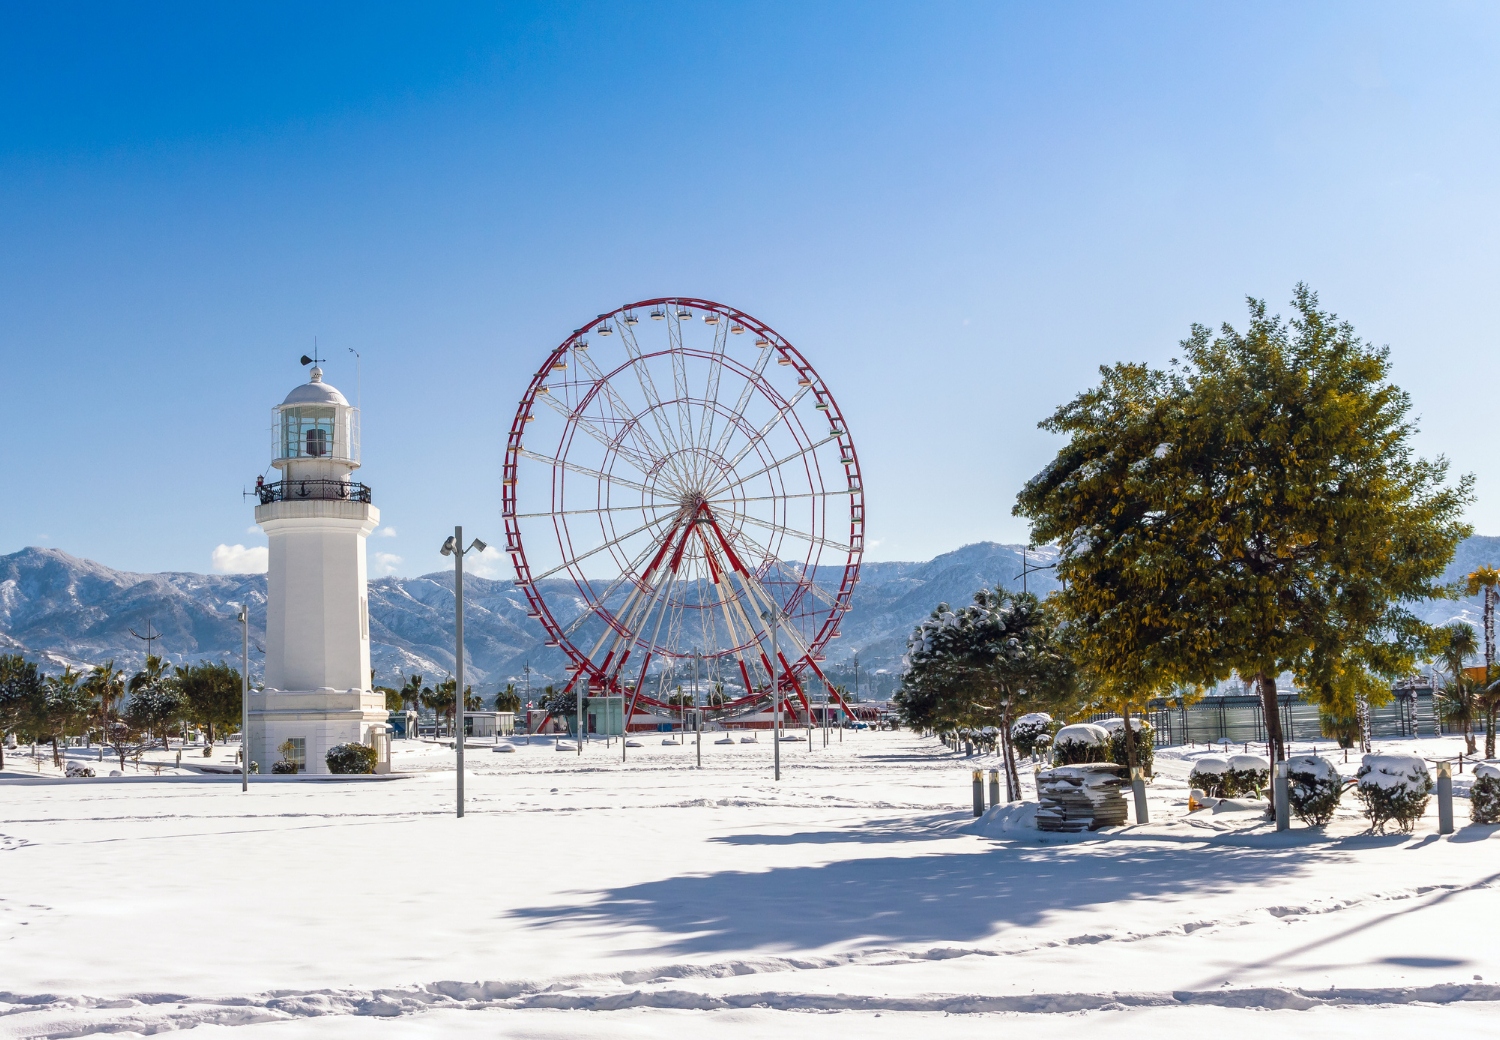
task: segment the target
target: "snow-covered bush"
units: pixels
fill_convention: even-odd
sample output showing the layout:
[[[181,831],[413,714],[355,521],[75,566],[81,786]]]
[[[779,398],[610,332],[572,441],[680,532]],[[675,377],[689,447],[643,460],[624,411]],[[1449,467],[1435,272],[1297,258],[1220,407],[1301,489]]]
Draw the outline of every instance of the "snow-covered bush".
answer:
[[[377,759],[376,749],[360,743],[344,743],[330,748],[325,755],[325,760],[331,773],[340,774],[374,774]]]
[[[1221,798],[1226,797],[1225,786],[1225,774],[1228,768],[1228,760],[1215,756],[1205,756],[1194,761],[1189,776],[1189,786],[1200,789],[1208,796]]]
[[[1011,731],[1012,744],[1020,754],[1031,756],[1036,752],[1041,738],[1049,736],[1052,719],[1048,713],[1028,713],[1020,717],[1012,724]]]
[[[1264,796],[1269,783],[1269,762],[1263,757],[1258,755],[1241,754],[1229,756],[1223,782],[1226,797],[1238,797],[1244,795]]]
[[[1290,808],[1300,821],[1311,826],[1324,826],[1332,817],[1339,803],[1344,784],[1334,765],[1326,759],[1318,756],[1306,755],[1288,759],[1288,791]]]
[[[298,766],[296,762],[288,759],[281,759],[272,764],[272,774],[294,774],[298,772]]]
[[[1476,767],[1470,795],[1471,801],[1471,821],[1480,824],[1491,824],[1500,823],[1500,767],[1487,763],[1482,763]]]
[[[1149,777],[1154,771],[1154,731],[1150,724],[1138,717],[1132,717],[1131,726],[1135,736],[1137,763]],[[1129,764],[1125,740],[1124,719],[1116,717],[1102,721],[1098,724],[1108,732],[1110,739],[1110,761],[1128,768]]]
[[[1356,793],[1366,807],[1365,814],[1371,821],[1372,831],[1383,832],[1387,822],[1395,821],[1402,831],[1409,833],[1423,814],[1433,787],[1433,782],[1424,761],[1418,756],[1406,754],[1370,754],[1364,756],[1362,764],[1356,775]]]
[[[95,777],[95,772],[93,768],[77,762],[69,762],[64,773],[68,777]]]
[[[1108,762],[1109,744],[1109,733],[1100,726],[1085,723],[1065,726],[1056,733],[1053,742],[1053,763],[1058,766],[1102,762]]]

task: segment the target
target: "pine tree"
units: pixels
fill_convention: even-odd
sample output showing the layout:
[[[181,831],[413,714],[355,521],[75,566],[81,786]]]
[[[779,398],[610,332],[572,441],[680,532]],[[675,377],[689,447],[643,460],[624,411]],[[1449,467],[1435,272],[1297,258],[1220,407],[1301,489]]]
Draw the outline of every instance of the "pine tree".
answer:
[[[34,663],[26,661],[20,654],[0,655],[0,771],[4,768],[3,738],[9,733],[30,728],[32,722],[41,712],[44,698],[45,680]]]

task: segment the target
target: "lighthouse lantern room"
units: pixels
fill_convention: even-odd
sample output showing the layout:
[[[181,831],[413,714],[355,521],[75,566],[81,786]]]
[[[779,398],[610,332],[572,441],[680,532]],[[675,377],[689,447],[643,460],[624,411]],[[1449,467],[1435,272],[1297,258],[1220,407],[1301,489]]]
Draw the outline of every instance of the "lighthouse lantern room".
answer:
[[[328,773],[325,756],[333,745],[363,742],[377,751],[377,772],[389,770],[389,729],[383,696],[371,688],[366,539],[380,521],[368,487],[351,479],[360,464],[358,411],[330,384],[323,382],[321,368],[313,367],[309,383],[296,387],[274,411],[273,465],[281,478],[272,482],[258,481],[255,519],[269,539],[267,636],[264,689],[251,692],[248,751],[262,772],[271,772],[275,762],[290,760],[307,773]]]

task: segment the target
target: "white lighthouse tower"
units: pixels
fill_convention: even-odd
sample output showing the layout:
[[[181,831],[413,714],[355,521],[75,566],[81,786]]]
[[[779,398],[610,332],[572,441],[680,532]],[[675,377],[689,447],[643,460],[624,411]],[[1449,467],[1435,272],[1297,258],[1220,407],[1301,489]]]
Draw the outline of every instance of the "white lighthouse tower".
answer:
[[[368,487],[351,479],[360,464],[358,412],[337,389],[322,381],[322,369],[314,366],[308,383],[295,388],[274,411],[274,464],[282,479],[259,484],[255,520],[269,538],[269,552],[265,689],[250,696],[249,753],[264,774],[283,758],[282,745],[290,740],[293,758],[306,773],[328,773],[325,756],[328,749],[342,743],[363,743],[377,748],[380,772],[389,769],[389,729],[383,696],[372,691],[365,540],[380,521]]]

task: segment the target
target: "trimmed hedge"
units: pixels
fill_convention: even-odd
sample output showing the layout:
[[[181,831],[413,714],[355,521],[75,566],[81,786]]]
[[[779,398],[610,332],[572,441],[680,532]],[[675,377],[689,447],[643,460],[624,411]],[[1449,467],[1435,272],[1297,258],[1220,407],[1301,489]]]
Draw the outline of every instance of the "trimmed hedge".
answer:
[[[1055,735],[1052,751],[1053,764],[1057,766],[1109,762],[1109,736],[1106,730],[1096,725],[1084,723],[1065,726]]]
[[[1484,762],[1475,769],[1475,778],[1471,787],[1471,821],[1480,824],[1491,824],[1500,823],[1500,768]]]
[[[1269,762],[1261,756],[1242,754],[1228,757],[1223,785],[1226,797],[1238,797],[1244,795],[1264,796],[1269,786],[1270,778]]]
[[[1189,785],[1202,790],[1206,796],[1219,798],[1226,797],[1225,782],[1228,765],[1226,759],[1215,756],[1206,756],[1194,761],[1189,776]]]
[[[378,755],[375,749],[360,743],[345,743],[330,748],[324,757],[331,773],[340,774],[374,774]]]
[[[1333,764],[1324,758],[1309,755],[1293,757],[1288,760],[1288,789],[1290,809],[1300,821],[1310,826],[1323,826],[1331,819],[1339,803],[1344,786],[1344,781]]]
[[[1397,754],[1381,755],[1365,755],[1357,775],[1356,793],[1366,807],[1365,814],[1371,822],[1371,830],[1377,833],[1383,832],[1387,823],[1394,821],[1402,832],[1410,833],[1424,812],[1434,785],[1425,763],[1418,756]]]
[[[1028,713],[1016,720],[1011,727],[1011,738],[1013,746],[1021,755],[1032,756],[1037,752],[1039,746],[1050,741],[1051,716],[1045,713]],[[1042,737],[1048,737],[1049,741],[1042,741]]]

